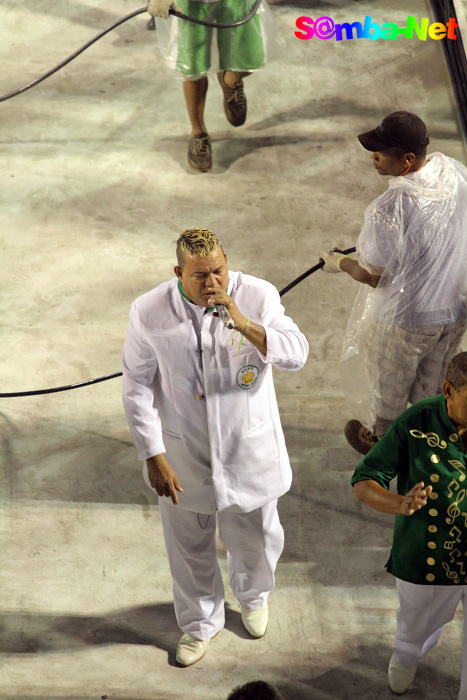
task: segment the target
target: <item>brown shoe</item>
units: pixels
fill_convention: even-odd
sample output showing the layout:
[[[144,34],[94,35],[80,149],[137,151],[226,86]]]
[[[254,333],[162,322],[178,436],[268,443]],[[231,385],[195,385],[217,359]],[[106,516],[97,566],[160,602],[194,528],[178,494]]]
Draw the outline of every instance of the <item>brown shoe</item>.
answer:
[[[187,156],[189,165],[194,169],[201,172],[206,172],[212,168],[212,161],[211,140],[207,132],[195,137],[190,137],[188,147],[188,152]]]
[[[224,97],[223,105],[226,116],[229,123],[236,127],[243,125],[245,122],[247,114],[247,102],[243,87],[243,80],[240,80],[233,89],[225,84],[224,79],[225,71],[217,73],[218,79],[222,89]]]
[[[346,423],[344,432],[347,440],[351,447],[361,454],[366,455],[378,441],[378,438],[372,434],[370,430],[365,427],[361,422],[355,419],[352,419]]]

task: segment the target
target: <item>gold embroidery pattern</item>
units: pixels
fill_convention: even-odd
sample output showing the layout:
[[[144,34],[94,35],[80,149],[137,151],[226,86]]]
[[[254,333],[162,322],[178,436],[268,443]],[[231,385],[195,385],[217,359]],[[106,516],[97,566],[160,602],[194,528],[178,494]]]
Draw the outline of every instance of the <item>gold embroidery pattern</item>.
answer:
[[[460,529],[455,525],[454,525],[449,532],[450,536],[455,538],[454,541],[456,543],[460,543],[461,541],[461,537],[462,533]]]
[[[439,436],[435,432],[424,433],[418,430],[409,430],[410,433],[413,437],[422,439],[427,438],[427,444],[431,447],[439,447],[440,449],[444,449],[447,447],[447,443],[443,440],[440,440]]]
[[[454,581],[454,583],[460,583],[460,580],[458,576],[457,572],[451,570],[449,566],[446,562],[443,562],[442,565],[444,569],[446,572],[446,576],[450,579]]]
[[[467,471],[465,466],[458,460],[448,460],[448,463],[456,469],[459,473],[460,474],[459,478],[460,482],[465,480],[465,472]]]
[[[460,569],[460,573],[465,576],[465,572],[463,569],[463,565],[462,561],[457,561],[462,555],[459,549],[456,548],[451,550],[450,557],[450,563],[453,564],[455,563]]]
[[[462,489],[458,490],[460,488],[457,482],[453,482],[458,486],[457,487],[458,492],[454,501],[448,506],[447,512],[449,517],[445,519],[447,524],[453,524],[455,519],[456,519],[461,515],[461,511],[458,506],[464,499],[466,493],[466,489]],[[448,488],[450,492],[449,498],[453,495],[450,490],[450,488],[452,481]]]
[[[453,494],[453,490],[455,491],[459,491],[460,487],[459,483],[454,479],[453,478],[447,487],[448,495],[449,498],[452,498]]]
[[[460,507],[467,497],[467,488],[462,488],[462,482],[465,478],[464,472],[465,468],[462,463],[457,460],[448,460],[451,465],[459,472],[457,478],[454,478],[447,484],[445,494],[451,501],[448,506],[445,521],[448,525],[451,525],[449,532],[450,539],[446,539],[442,544],[449,561],[442,562],[442,566],[445,572],[445,576],[455,584],[467,581],[466,561],[467,553],[462,554],[464,530],[459,522],[460,527],[454,523],[458,517],[463,517],[467,526],[467,512],[462,511]],[[437,578],[428,573],[425,577],[427,581],[431,581]],[[432,541],[428,541],[426,546],[430,549],[434,549]],[[432,561],[434,566],[435,560],[427,561],[430,566]],[[428,531],[429,529],[434,526],[428,526]]]
[[[467,497],[467,468],[461,461],[449,458],[448,463],[458,473],[451,473],[452,479],[447,485],[443,484],[445,497],[449,499],[445,513],[445,524],[452,527],[449,531],[449,538],[439,542],[438,545],[445,550],[447,561],[441,562],[446,576],[453,584],[467,583],[467,551],[462,555],[465,543],[465,528],[467,528],[467,513],[460,508]],[[417,439],[426,440],[428,446],[434,449],[445,450],[448,445],[447,441],[440,438],[436,432],[425,432],[414,429],[409,431],[410,435]],[[432,465],[438,465],[441,460],[438,454],[430,454],[429,458]],[[436,485],[440,480],[440,475],[435,473],[429,475],[430,481]],[[436,542],[430,540],[425,543],[428,550],[436,550]],[[438,516],[438,511],[434,508],[429,508],[427,514],[433,518]],[[437,563],[430,555],[426,560],[428,566],[433,566]],[[425,579],[430,582],[436,579],[435,574],[427,573]],[[457,442],[459,435],[453,434],[448,438],[451,443]],[[438,528],[434,525],[428,525],[428,532],[437,532]],[[438,494],[431,493],[430,498],[435,500]],[[454,523],[460,517],[459,527]],[[442,506],[444,511],[446,507],[443,502]],[[442,518],[444,513],[440,512]]]
[[[458,572],[450,568],[449,564],[444,561],[442,565],[446,573],[447,578],[451,580],[456,584],[461,583],[460,575],[467,582],[465,567],[465,557],[457,545],[462,546],[462,538],[463,532],[457,525],[453,525],[449,531],[449,536],[454,539],[444,541],[444,549],[449,552],[449,556],[450,564],[458,568]],[[459,506],[466,496],[467,492],[466,488],[462,488],[454,478],[449,484],[447,488],[448,494],[448,498],[455,498],[447,509],[448,516],[445,521],[448,525],[453,523],[460,515],[464,516],[467,523],[467,513],[461,512]],[[456,460],[450,460],[450,462],[456,462]]]

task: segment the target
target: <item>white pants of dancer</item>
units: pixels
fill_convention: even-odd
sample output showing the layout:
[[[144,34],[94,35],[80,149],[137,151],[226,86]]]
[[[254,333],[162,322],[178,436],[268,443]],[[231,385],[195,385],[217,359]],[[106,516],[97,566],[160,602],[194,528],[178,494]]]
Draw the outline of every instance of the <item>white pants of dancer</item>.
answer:
[[[174,604],[178,624],[182,631],[204,641],[215,635],[225,624],[223,581],[216,554],[216,512],[210,515],[200,514],[174,506],[167,498],[160,498],[159,503],[164,536],[173,582]],[[276,500],[248,513],[217,512],[219,535],[227,550],[227,562],[232,591],[243,609],[254,610],[265,606],[270,592],[274,586],[274,572],[284,544],[283,528],[280,524]]]
[[[410,667],[416,665],[421,657],[433,648],[439,639],[445,625],[453,619],[460,601],[462,600],[464,615],[464,635],[462,665],[461,686],[458,700],[467,700],[467,585],[454,585],[450,586],[436,585],[419,585],[396,579],[400,607],[397,612],[397,626],[393,649],[396,657],[400,664],[406,667]]]

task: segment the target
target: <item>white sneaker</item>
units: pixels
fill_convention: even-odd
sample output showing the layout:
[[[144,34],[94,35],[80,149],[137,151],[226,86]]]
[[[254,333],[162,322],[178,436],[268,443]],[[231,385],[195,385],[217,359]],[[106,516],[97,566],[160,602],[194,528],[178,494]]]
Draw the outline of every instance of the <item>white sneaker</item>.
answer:
[[[415,676],[417,665],[410,667],[404,667],[397,661],[394,652],[391,657],[388,669],[388,680],[389,686],[394,693],[401,694],[405,692],[411,684]]]
[[[252,637],[259,638],[265,635],[268,623],[268,607],[267,605],[262,608],[250,611],[246,610],[241,610],[241,618],[245,628]]]
[[[184,634],[178,642],[176,653],[176,659],[178,663],[184,666],[188,666],[193,664],[200,660],[204,656],[206,648],[211,639],[203,641],[196,638],[188,634]]]

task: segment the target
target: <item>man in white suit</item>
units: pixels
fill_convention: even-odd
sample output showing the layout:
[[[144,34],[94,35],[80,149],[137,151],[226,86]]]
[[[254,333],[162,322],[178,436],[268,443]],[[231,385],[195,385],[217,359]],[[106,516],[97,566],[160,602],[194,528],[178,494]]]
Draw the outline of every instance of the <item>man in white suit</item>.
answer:
[[[158,493],[166,547],[173,580],[175,610],[179,626],[184,633],[177,647],[177,661],[186,667],[203,657],[207,644],[224,627],[224,589],[216,554],[216,513],[220,536],[227,549],[231,588],[241,607],[243,625],[254,638],[264,636],[268,620],[267,598],[274,585],[274,571],[283,548],[283,532],[277,512],[277,499],[291,487],[291,471],[274,391],[272,367],[293,372],[302,368],[308,355],[308,342],[295,324],[284,313],[277,290],[267,282],[242,273],[228,271],[227,258],[215,234],[205,229],[186,229],[177,241],[176,277],[138,298],[133,304],[123,355],[123,394],[128,423],[141,460],[145,460],[145,482]],[[230,331],[216,314],[214,305],[226,306],[234,325]]]

